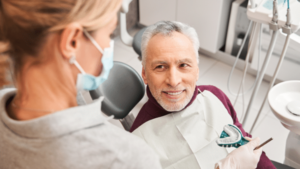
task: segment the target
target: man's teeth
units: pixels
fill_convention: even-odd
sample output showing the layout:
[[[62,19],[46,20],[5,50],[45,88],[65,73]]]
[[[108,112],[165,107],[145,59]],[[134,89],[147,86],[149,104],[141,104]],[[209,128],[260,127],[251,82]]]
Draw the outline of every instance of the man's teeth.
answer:
[[[167,94],[175,96],[176,95],[178,95],[182,93],[184,91],[179,91],[181,92],[166,92]]]

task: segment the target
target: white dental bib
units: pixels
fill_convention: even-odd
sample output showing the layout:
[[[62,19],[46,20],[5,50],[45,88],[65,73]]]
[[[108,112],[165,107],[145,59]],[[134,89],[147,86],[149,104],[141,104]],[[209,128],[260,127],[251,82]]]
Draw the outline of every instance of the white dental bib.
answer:
[[[218,146],[216,140],[221,135],[224,125],[233,124],[233,121],[227,110],[219,99],[215,95],[208,91],[204,91],[201,95],[200,93],[191,105],[182,111],[173,113],[148,121],[135,130],[133,133],[146,141],[155,151],[159,156],[163,168],[170,169],[213,169],[217,162],[227,156],[227,155],[231,150]]]

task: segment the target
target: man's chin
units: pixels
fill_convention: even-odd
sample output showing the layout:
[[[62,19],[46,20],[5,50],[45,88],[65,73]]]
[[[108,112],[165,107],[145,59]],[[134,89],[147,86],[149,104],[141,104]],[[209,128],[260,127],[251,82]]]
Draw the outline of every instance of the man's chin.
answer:
[[[176,99],[166,99],[168,100],[163,102],[169,105],[174,104],[179,104],[177,103],[181,102],[182,99],[180,98]]]
[[[166,111],[173,112],[181,111],[187,104],[185,103],[172,102],[168,101],[167,103],[165,102],[160,104]]]
[[[164,110],[168,111],[169,112],[177,112],[182,110],[185,108],[192,98],[193,94],[192,96],[193,93],[190,93],[186,91],[188,90],[184,90],[181,94],[176,95],[172,95],[166,94],[164,91],[161,95],[157,95],[160,97],[154,97]]]

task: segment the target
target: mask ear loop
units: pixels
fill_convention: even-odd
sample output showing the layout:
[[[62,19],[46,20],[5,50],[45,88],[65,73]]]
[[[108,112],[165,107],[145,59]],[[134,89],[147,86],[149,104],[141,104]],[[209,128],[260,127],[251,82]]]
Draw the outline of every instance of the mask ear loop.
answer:
[[[84,70],[82,68],[78,63],[76,60],[76,56],[77,55],[73,54],[69,61],[70,64],[74,64],[80,71],[82,74],[86,74]]]
[[[84,29],[83,28],[83,32],[94,45],[103,55],[104,50],[103,52],[103,50],[99,45],[94,39],[95,38],[91,37],[91,35]]]

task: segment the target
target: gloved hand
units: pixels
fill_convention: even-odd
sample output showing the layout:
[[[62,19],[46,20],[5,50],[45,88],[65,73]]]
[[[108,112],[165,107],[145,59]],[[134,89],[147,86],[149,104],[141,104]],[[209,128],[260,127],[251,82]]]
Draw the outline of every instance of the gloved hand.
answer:
[[[227,157],[217,163],[215,168],[218,169],[254,169],[256,168],[261,156],[262,152],[262,148],[258,149],[254,151],[255,147],[259,146],[260,139],[258,138],[253,139],[247,138],[246,139],[250,141],[250,142],[236,149],[227,155]]]

